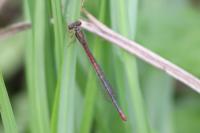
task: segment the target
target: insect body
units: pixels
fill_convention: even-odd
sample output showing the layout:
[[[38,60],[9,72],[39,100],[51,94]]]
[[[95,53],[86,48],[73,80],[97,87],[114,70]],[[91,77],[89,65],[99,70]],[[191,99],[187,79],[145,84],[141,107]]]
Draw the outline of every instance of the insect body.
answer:
[[[106,79],[103,72],[98,64],[95,59],[90,50],[88,46],[88,44],[82,31],[81,30],[81,22],[79,21],[77,21],[73,23],[69,25],[68,24],[68,28],[69,30],[73,30],[75,31],[75,35],[76,37],[79,41],[82,46],[83,46],[84,50],[88,57],[99,78],[104,87],[111,99],[113,104],[117,110],[120,116],[123,121],[126,121],[126,117],[122,110],[121,109],[118,105],[118,104],[112,92],[112,88]]]

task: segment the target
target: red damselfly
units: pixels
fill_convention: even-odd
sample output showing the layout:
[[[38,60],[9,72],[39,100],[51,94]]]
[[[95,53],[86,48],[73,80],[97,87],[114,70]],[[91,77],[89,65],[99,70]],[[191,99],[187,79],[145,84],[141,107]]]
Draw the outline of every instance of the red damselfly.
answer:
[[[78,40],[83,47],[85,52],[91,63],[100,80],[108,94],[111,99],[111,100],[113,104],[117,110],[120,116],[123,121],[126,121],[126,117],[125,115],[119,106],[113,94],[112,89],[112,88],[109,83],[106,79],[103,72],[98,64],[95,59],[90,50],[88,46],[88,44],[82,31],[81,30],[81,22],[79,21],[77,21],[68,25],[69,30],[73,30],[75,31],[75,35]]]

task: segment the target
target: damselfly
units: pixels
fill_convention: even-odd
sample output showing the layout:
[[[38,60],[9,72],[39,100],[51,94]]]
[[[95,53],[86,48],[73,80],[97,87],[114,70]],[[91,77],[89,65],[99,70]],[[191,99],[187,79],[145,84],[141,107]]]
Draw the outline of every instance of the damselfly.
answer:
[[[69,30],[73,30],[75,31],[75,35],[78,40],[83,47],[85,52],[91,63],[100,80],[108,94],[111,99],[111,100],[113,104],[117,110],[120,116],[123,121],[126,121],[126,117],[125,115],[119,106],[113,94],[112,89],[112,88],[108,82],[105,78],[104,74],[100,67],[96,61],[90,50],[88,46],[88,44],[84,35],[82,31],[81,30],[81,22],[79,21],[77,21],[68,25]]]

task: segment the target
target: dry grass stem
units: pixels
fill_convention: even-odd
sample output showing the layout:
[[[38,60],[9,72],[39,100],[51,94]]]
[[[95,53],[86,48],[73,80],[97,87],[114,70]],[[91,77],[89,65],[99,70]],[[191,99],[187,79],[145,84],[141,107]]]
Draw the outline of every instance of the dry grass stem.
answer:
[[[105,26],[89,13],[85,10],[83,11],[87,17],[89,21],[80,20],[82,21],[82,27],[87,30],[98,35],[103,38],[115,44],[132,54],[133,54],[139,58],[150,64],[159,69],[166,72],[166,73],[170,75],[176,79],[184,83],[188,86],[190,87],[197,92],[200,93],[200,80],[188,72],[174,64],[158,55],[155,53],[145,48],[139,44],[135,42],[124,37]]]

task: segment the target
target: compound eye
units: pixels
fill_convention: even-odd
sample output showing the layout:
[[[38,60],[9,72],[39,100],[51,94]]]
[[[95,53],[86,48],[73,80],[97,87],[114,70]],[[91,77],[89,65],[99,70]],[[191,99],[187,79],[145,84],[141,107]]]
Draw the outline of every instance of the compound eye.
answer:
[[[75,24],[76,22],[76,26],[81,26],[82,22],[81,24],[81,21],[76,21]]]
[[[71,30],[80,26],[81,26],[81,21],[77,21],[68,25],[69,30]]]

